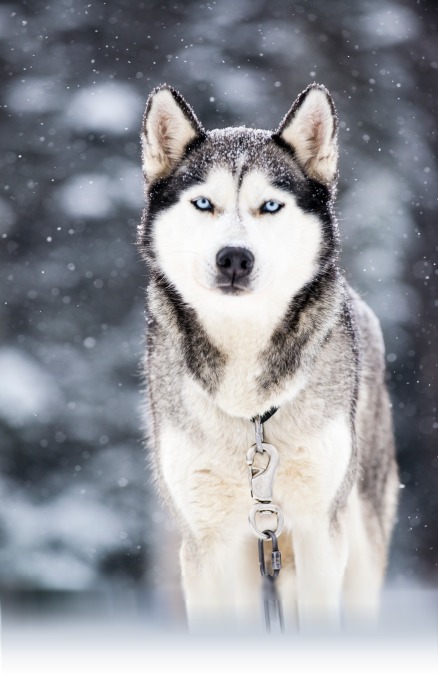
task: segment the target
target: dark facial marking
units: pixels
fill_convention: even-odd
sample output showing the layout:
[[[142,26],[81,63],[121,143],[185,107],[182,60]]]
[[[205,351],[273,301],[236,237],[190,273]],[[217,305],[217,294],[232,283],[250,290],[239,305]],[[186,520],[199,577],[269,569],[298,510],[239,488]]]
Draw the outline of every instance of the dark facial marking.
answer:
[[[167,302],[167,310],[171,313],[179,331],[183,337],[180,344],[184,352],[185,361],[190,372],[201,384],[208,393],[213,394],[216,390],[221,378],[226,359],[219,350],[211,343],[200,322],[194,309],[184,302],[181,296],[174,286],[162,274],[154,277],[156,285],[162,296]]]
[[[144,257],[149,260],[155,260],[155,255],[153,244],[153,225],[156,217],[159,213],[177,203],[181,193],[192,186],[204,182],[204,176],[195,165],[189,162],[191,157],[203,143],[205,136],[201,134],[187,146],[183,157],[171,174],[152,183],[148,188],[146,207],[142,215],[141,229],[139,234],[138,245]],[[189,164],[189,171],[183,170]]]
[[[259,380],[260,389],[262,393],[280,385],[284,380],[293,376],[300,367],[302,359],[306,354],[305,349],[310,340],[315,337],[315,331],[320,327],[321,315],[331,313],[329,302],[334,288],[338,283],[338,275],[335,266],[323,275],[318,275],[293,298],[283,319],[277,327],[273,334],[268,348],[261,355],[262,362],[266,367]]]

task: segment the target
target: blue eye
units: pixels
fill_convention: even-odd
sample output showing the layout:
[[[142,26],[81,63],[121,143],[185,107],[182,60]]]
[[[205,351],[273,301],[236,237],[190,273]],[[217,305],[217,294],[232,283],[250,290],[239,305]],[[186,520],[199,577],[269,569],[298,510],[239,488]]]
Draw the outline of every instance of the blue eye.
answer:
[[[213,206],[212,204],[207,198],[203,197],[199,197],[198,199],[192,201],[192,204],[198,209],[202,211],[213,211]]]
[[[273,200],[270,200],[261,205],[260,211],[262,213],[275,213],[279,211],[284,205],[278,202]]]

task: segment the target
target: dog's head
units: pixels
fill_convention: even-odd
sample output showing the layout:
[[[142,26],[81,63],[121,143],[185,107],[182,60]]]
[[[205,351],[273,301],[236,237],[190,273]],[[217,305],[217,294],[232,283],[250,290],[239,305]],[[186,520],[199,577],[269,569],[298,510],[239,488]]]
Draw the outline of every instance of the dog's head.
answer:
[[[313,84],[301,93],[275,132],[240,127],[206,131],[181,95],[166,85],[158,87],[149,97],[143,121],[143,169],[146,182],[147,201],[142,236],[142,245],[150,265],[173,285],[185,301],[194,307],[208,309],[216,299],[222,309],[241,311],[243,299],[247,310],[249,300],[278,304],[279,309],[316,276],[336,255],[336,227],[330,210],[337,177],[337,119],[332,99],[324,86]]]

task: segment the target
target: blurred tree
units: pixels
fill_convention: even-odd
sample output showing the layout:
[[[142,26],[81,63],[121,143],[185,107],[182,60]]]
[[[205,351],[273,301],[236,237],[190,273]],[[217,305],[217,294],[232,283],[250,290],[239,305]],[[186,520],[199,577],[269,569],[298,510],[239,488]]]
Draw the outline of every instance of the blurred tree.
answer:
[[[301,89],[314,79],[331,89],[339,112],[341,153],[338,210],[343,241],[343,261],[349,279],[381,317],[387,345],[388,377],[393,399],[403,490],[391,574],[432,578],[436,572],[437,458],[435,408],[437,355],[435,334],[436,214],[436,54],[437,12],[433,2],[400,0],[309,1],[241,0],[167,2],[120,0],[105,2],[23,0],[0,6],[0,54],[4,96],[0,131],[2,178],[1,194],[0,425],[2,491],[0,585],[79,588],[110,580],[135,582],[150,574],[151,521],[167,529],[161,512],[152,509],[148,473],[140,440],[138,363],[142,352],[144,271],[133,245],[142,202],[138,133],[146,95],[158,82],[169,81],[190,101],[208,128],[234,124],[274,128]]]

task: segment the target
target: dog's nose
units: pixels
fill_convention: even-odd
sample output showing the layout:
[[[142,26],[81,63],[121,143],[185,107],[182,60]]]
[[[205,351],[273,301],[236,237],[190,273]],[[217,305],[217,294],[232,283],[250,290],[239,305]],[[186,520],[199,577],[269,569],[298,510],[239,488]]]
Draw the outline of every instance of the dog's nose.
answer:
[[[227,246],[221,249],[216,256],[216,262],[219,269],[229,280],[233,282],[241,279],[249,275],[254,265],[254,256],[247,248]]]

